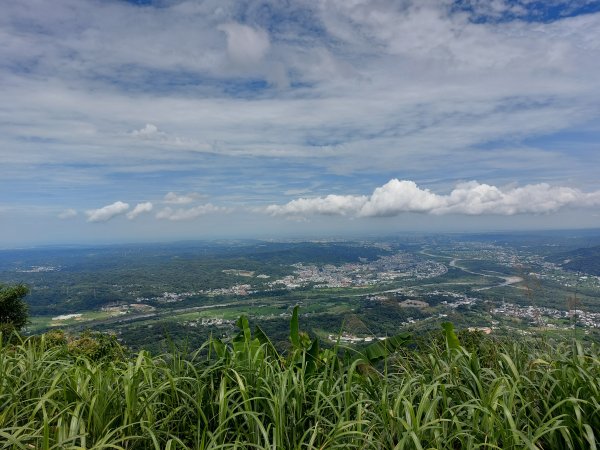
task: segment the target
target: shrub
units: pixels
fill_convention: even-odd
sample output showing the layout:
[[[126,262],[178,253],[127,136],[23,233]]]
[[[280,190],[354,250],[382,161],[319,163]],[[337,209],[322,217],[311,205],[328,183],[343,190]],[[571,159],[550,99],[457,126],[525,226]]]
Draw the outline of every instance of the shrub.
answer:
[[[59,345],[66,341],[68,352],[75,357],[82,357],[96,362],[107,360],[122,360],[125,355],[125,349],[118,341],[115,335],[108,334],[97,332],[88,331],[83,332],[79,337],[71,337],[65,338],[64,335],[57,334],[50,337]]]

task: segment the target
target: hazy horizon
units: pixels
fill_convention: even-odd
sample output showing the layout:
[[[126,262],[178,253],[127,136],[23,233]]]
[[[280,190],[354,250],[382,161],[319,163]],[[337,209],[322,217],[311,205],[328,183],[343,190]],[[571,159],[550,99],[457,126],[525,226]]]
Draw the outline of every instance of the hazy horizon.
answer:
[[[445,238],[470,236],[475,237],[491,237],[496,235],[510,237],[525,237],[533,235],[548,237],[554,235],[563,237],[567,235],[580,239],[591,238],[595,240],[581,246],[584,247],[596,246],[596,238],[600,238],[600,228],[557,228],[535,229],[522,228],[524,229],[494,229],[466,231],[462,230],[448,231],[432,231],[428,232],[420,230],[393,231],[377,233],[362,232],[342,234],[317,232],[310,234],[268,235],[236,235],[208,236],[202,237],[194,236],[160,239],[143,238],[135,240],[130,238],[95,240],[50,240],[30,241],[19,243],[0,244],[0,251],[53,248],[95,248],[106,247],[159,245],[176,246],[188,243],[193,244],[217,244],[231,242],[279,242],[283,243],[322,242],[359,242],[399,240],[414,238],[445,237]]]

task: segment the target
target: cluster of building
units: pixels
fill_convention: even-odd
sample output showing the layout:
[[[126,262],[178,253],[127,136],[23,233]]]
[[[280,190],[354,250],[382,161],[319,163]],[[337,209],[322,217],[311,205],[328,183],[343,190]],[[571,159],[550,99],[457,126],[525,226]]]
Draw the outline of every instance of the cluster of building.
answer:
[[[131,312],[147,312],[155,310],[156,308],[152,306],[146,304],[140,303],[133,303],[129,304],[115,304],[103,306],[100,311],[106,312],[112,315],[122,315],[127,314]]]
[[[226,288],[220,288],[200,291],[198,294],[201,294],[211,296],[231,295],[242,296],[246,296],[254,292],[250,284],[239,284]]]
[[[464,242],[452,246],[451,251],[453,256],[459,259],[483,259],[492,260],[504,265],[510,266],[514,265],[517,259],[517,252],[512,248],[508,248],[491,243],[481,242]]]
[[[142,303],[147,302],[170,303],[179,302],[183,300],[192,296],[197,295],[197,293],[193,292],[184,292],[180,293],[170,292],[163,292],[160,296],[152,297],[137,297],[135,302]]]
[[[379,340],[380,341],[385,340],[387,337],[376,337],[370,336],[364,337],[360,337],[347,333],[343,333],[341,336],[333,334],[328,334],[328,340],[333,342],[348,343],[352,344],[363,343],[367,343]]]
[[[444,264],[430,260],[422,260],[414,255],[406,253],[400,252],[393,255],[381,257],[376,261],[366,264],[369,271],[376,274],[379,279],[393,279],[401,277],[407,277],[419,279],[431,278],[443,275],[447,272],[447,268]]]
[[[275,288],[283,286],[289,289],[293,289],[313,284],[315,288],[361,286],[375,283],[375,280],[369,280],[364,278],[363,274],[359,273],[361,264],[345,264],[341,266],[327,265],[320,267],[313,265],[303,265],[301,262],[293,265],[295,269],[294,274],[286,276],[268,283],[269,287]]]
[[[254,292],[250,284],[239,284],[225,288],[220,288],[178,293],[172,292],[163,292],[160,296],[152,297],[137,297],[136,302],[142,303],[147,302],[170,303],[179,302],[191,297],[200,295],[217,296],[233,295],[238,296],[246,296]]]
[[[384,256],[373,262],[363,261],[356,263],[349,263],[338,266],[329,264],[321,267],[314,265],[306,265],[299,263],[292,265],[295,269],[294,274],[267,283],[269,287],[274,288],[285,286],[288,290],[311,285],[316,288],[322,288],[355,287],[375,285],[382,282],[403,278],[425,279],[443,275],[447,272],[447,267],[443,264],[428,260],[424,261],[413,255],[401,252],[390,256]]]
[[[473,304],[481,300],[475,297],[470,297],[464,294],[453,294],[456,300],[452,302],[449,302],[445,300],[440,303],[443,305],[445,305],[451,308],[457,308],[460,306],[468,306]]]
[[[201,319],[190,321],[185,321],[182,323],[186,326],[195,327],[205,327],[209,326],[224,327],[224,326],[228,327],[232,327],[236,321],[219,318],[201,318]]]
[[[569,311],[539,306],[522,306],[510,303],[505,303],[493,309],[491,313],[514,317],[530,321],[535,324],[546,325],[546,319],[556,319],[571,320],[582,326],[592,328],[600,328],[600,313],[595,313],[578,310],[573,310]]]

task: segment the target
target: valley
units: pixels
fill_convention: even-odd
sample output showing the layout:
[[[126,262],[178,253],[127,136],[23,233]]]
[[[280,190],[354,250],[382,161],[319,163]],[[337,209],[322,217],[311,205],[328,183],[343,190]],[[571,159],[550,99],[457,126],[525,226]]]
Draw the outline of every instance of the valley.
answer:
[[[600,277],[582,270],[572,271],[572,259],[564,264],[553,255],[581,251],[579,245],[600,240],[596,235],[575,238],[551,235],[544,239],[509,234],[504,236],[484,235],[449,235],[409,236],[356,241],[282,242],[245,241],[227,242],[195,242],[80,248],[25,249],[0,252],[0,282],[24,282],[31,287],[29,334],[60,328],[75,333],[88,329],[111,332],[129,347],[162,350],[172,342],[196,345],[212,335],[228,338],[236,333],[235,320],[243,314],[271,333],[278,344],[284,347],[288,321],[294,306],[299,305],[301,316],[309,332],[331,343],[339,337],[350,343],[362,343],[407,331],[418,335],[438,328],[442,321],[452,321],[458,328],[478,330],[495,335],[527,334],[566,337],[575,335],[598,342],[600,334]]]

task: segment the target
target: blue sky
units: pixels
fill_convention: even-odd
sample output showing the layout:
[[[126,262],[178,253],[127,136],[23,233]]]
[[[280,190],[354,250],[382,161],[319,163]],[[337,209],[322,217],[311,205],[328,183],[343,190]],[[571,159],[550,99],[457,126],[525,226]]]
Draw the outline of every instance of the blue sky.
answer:
[[[5,2],[0,20],[0,246],[36,243],[133,241],[223,237],[335,236],[397,232],[405,230],[446,231],[600,226],[600,1],[463,0],[413,1],[363,0],[275,1],[147,1],[23,0]]]

